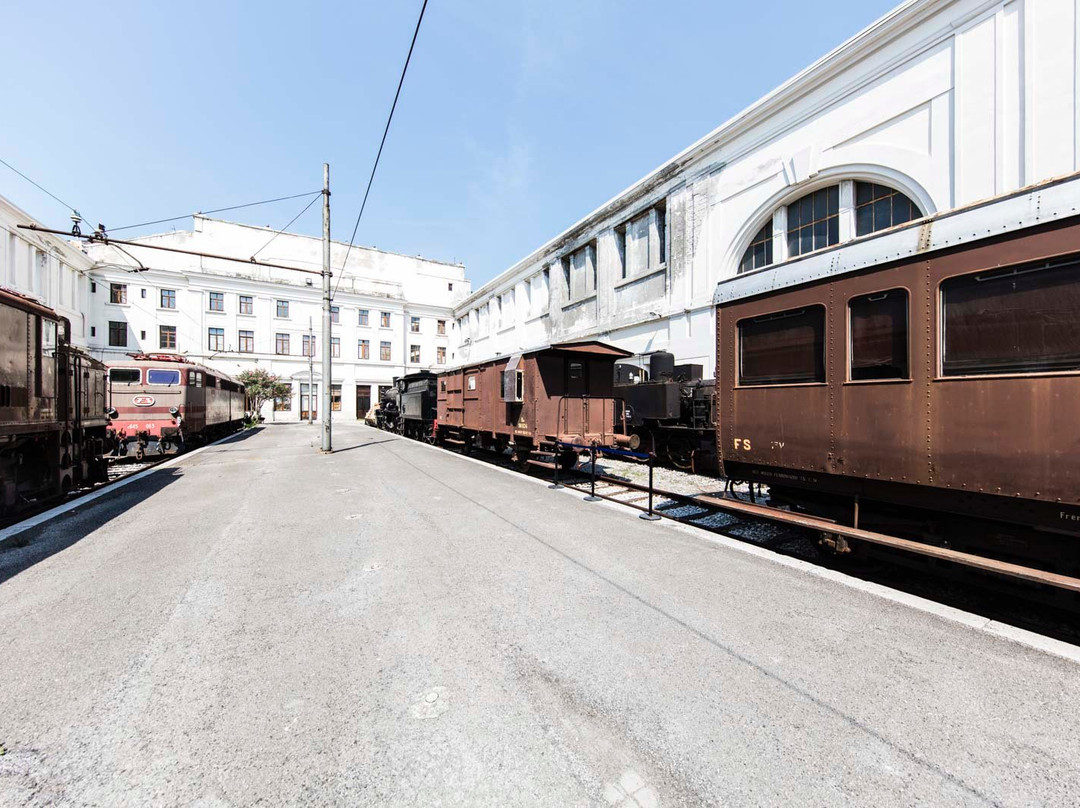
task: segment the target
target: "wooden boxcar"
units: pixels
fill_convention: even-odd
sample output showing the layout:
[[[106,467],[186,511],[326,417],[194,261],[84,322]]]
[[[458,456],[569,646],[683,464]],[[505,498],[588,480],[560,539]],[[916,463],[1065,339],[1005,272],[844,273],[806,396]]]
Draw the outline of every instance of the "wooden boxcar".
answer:
[[[117,452],[121,455],[132,453],[139,459],[147,453],[163,453],[221,437],[241,428],[245,414],[244,386],[224,374],[176,355],[166,354],[156,355],[136,354],[129,360],[110,363],[109,370],[111,405],[116,414],[113,419]]]
[[[628,352],[595,340],[562,343],[445,371],[439,375],[436,435],[437,441],[501,451],[512,448],[515,460],[523,467],[534,454],[555,455],[564,466],[572,465],[578,455],[573,449],[556,446],[556,442],[610,446],[628,441],[622,404],[613,394],[614,361],[632,355]]]
[[[719,285],[717,292],[717,441],[724,474],[730,478],[768,483],[774,499],[869,529],[881,529],[1007,560],[1038,563],[1068,574],[1080,572],[1080,232],[1075,203],[1080,181],[1073,180],[1069,195],[1058,185],[969,211],[963,218],[942,217],[911,227],[907,235],[881,236],[877,259],[834,258],[830,267],[807,281],[810,269],[780,268],[759,282],[745,276]],[[866,257],[876,244],[872,237],[860,247]],[[912,244],[911,253],[897,257],[897,245]]]

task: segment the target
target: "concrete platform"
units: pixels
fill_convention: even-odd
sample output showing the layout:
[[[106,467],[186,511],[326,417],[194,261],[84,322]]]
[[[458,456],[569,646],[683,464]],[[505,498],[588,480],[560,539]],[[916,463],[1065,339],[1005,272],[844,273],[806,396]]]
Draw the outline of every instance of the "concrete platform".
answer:
[[[0,552],[0,745],[0,804],[100,804],[601,805],[1068,804],[1080,794],[1080,665],[798,569],[537,485],[527,480],[360,425],[338,426],[335,455],[316,453],[317,428],[277,425],[207,450],[24,534],[28,547]]]

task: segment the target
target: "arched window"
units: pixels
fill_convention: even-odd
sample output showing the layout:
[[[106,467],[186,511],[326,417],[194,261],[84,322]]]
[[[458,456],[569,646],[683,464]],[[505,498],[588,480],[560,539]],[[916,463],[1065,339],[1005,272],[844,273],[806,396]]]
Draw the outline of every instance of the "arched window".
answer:
[[[744,273],[773,263],[773,224],[771,218],[755,236],[745,253],[740,263],[738,273]]]
[[[810,193],[787,206],[787,235],[788,257],[792,258],[839,243],[839,185],[834,185]]]
[[[861,236],[911,221],[920,217],[921,213],[915,203],[902,193],[886,186],[865,182],[855,182],[855,203],[856,235]]]

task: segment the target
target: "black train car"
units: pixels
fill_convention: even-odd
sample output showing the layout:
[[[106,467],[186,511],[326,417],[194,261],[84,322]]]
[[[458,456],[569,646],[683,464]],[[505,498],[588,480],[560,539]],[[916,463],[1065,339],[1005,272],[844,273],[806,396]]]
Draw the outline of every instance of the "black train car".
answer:
[[[69,321],[42,304],[10,290],[0,288],[0,514],[14,514],[30,501],[55,495],[85,483],[106,478],[104,455],[108,423],[106,393],[106,366],[69,344]]]
[[[382,394],[377,419],[378,427],[419,440],[432,441],[437,411],[437,376],[428,370],[394,378],[394,386]]]
[[[645,375],[641,369],[627,365],[616,365],[615,395],[624,402],[628,427],[631,434],[630,445],[635,451],[650,452],[675,467],[697,473],[715,473],[718,469],[716,454],[713,409],[715,385],[714,380],[702,380],[702,366],[693,364],[675,365],[674,356],[666,351],[650,354],[650,367],[647,379],[636,381]]]

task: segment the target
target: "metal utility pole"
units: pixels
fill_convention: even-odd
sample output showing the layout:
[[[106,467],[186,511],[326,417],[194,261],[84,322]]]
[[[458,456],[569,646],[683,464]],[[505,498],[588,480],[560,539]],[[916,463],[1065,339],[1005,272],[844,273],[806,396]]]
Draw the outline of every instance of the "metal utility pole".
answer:
[[[330,260],[331,249],[330,234],[330,205],[329,164],[324,162],[323,215],[323,266],[322,270],[323,290],[323,330],[322,369],[323,384],[320,393],[320,402],[323,409],[323,425],[321,451],[326,454],[332,452],[331,427],[331,404],[330,389],[332,376],[331,361],[331,283]]]
[[[313,422],[312,407],[314,400],[313,373],[314,343],[314,334],[312,324],[312,318],[309,316],[309,340],[308,345],[309,373],[309,377],[307,409],[307,421],[310,426]]]

